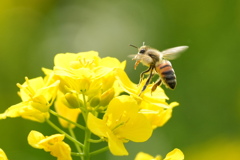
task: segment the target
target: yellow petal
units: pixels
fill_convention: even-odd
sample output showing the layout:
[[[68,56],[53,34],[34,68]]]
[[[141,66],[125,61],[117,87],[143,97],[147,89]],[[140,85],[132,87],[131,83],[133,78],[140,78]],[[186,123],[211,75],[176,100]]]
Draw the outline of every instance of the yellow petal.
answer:
[[[21,108],[20,112],[20,116],[23,118],[28,119],[34,121],[41,122],[39,123],[46,122],[44,121],[50,117],[50,116],[49,112],[42,112],[30,106],[23,106],[25,107]]]
[[[51,152],[50,152],[52,156],[57,157],[57,160],[72,160],[71,153],[71,149],[68,144],[67,144],[63,142],[57,142],[52,148]]]
[[[14,118],[15,117],[19,117],[20,115],[19,110],[20,112],[20,109],[24,106],[23,103],[19,103],[17,104],[12,106],[7,109],[2,115],[5,115],[5,117],[10,117]]]
[[[75,61],[76,59],[76,54],[70,53],[65,53],[67,54],[63,53],[59,53],[61,54],[57,54],[54,58],[54,62],[55,66],[59,66],[64,68],[68,68],[70,67],[70,63],[71,61]]]
[[[21,96],[22,100],[23,101],[27,101],[31,99],[31,97],[33,97],[36,93],[37,90],[43,87],[44,87],[44,81],[42,77],[39,77],[31,79],[26,78],[26,80],[22,85],[18,84],[18,87],[20,87],[19,95]]]
[[[112,132],[109,132],[108,135],[108,145],[110,150],[113,155],[119,156],[128,155],[128,153],[124,145],[122,140],[117,139],[115,135],[112,134]]]
[[[88,114],[87,125],[91,132],[100,137],[106,137],[108,136],[107,133],[108,132],[110,131],[108,127],[107,127],[105,122],[103,120],[99,119],[96,117],[91,113]]]
[[[151,126],[149,122],[144,115],[140,114],[136,115],[137,116],[132,115],[130,120],[129,120],[128,124],[123,126],[119,132],[119,136],[120,136],[135,142],[142,142],[146,141],[150,138],[152,134],[152,130]]]
[[[53,70],[46,68],[42,67],[42,71],[43,71],[45,75],[50,75],[53,71]]]
[[[8,159],[4,151],[0,148],[0,160],[8,160]]]
[[[69,69],[70,68],[75,68],[76,70],[76,63],[74,63],[74,66],[72,62],[78,62],[79,67],[88,67],[92,68],[94,66],[95,68],[97,64],[98,66],[99,61],[98,52],[92,51],[88,51],[90,52],[81,52],[76,54],[74,53],[68,53],[62,54],[64,53],[58,54],[56,55],[54,59],[54,63],[56,67],[57,66]]]
[[[5,113],[1,113],[0,115],[0,119],[6,119],[7,117]]]
[[[58,89],[58,87],[60,83],[60,81],[58,80],[56,81],[55,81],[51,84],[47,86],[45,86],[41,88],[39,88],[36,92],[35,96],[33,97],[37,97],[41,96],[45,98],[45,101],[48,101],[55,97]],[[44,100],[43,103],[44,105]]]
[[[177,107],[175,106],[179,106],[179,103],[177,102],[173,102],[169,104],[171,107],[172,108]]]
[[[45,138],[41,140],[38,144],[40,145],[38,146],[41,146],[46,152],[53,151],[54,146],[58,143],[63,141],[64,137],[64,135],[62,134],[56,134],[49,136],[45,136]]]
[[[43,149],[42,148],[44,147],[40,145],[39,146],[39,142],[45,138],[45,136],[41,133],[37,131],[33,130],[29,133],[29,134],[27,139],[29,144],[30,145],[35,148]]]
[[[151,124],[153,129],[157,128],[155,127],[160,127],[162,126],[171,118],[172,114],[172,107],[177,105],[177,103],[170,103],[172,104],[168,105],[169,107],[170,108],[165,108],[159,107],[149,103],[146,103],[142,102],[142,106],[140,112],[144,114],[147,118],[148,120]]]
[[[116,75],[117,78],[120,84],[124,91],[130,94],[134,94],[137,95],[137,89],[138,91],[137,85],[131,82],[131,81],[125,72],[121,69],[115,69]]]
[[[21,102],[23,103],[19,103],[10,107],[2,114],[0,114],[0,119],[5,119],[7,117],[15,118],[16,117],[20,117],[34,121],[41,122],[43,122],[50,116],[48,112],[42,112],[38,110],[31,106],[31,103],[33,102]]]
[[[124,61],[121,63],[117,58],[109,57],[104,57],[106,58],[102,58],[99,65],[106,67],[113,68],[119,68],[124,69],[126,64],[126,61]]]
[[[166,159],[165,157],[164,160],[183,160],[184,159],[184,155],[182,151],[179,149],[176,148],[170,152],[166,155]]]
[[[136,156],[134,160],[154,160],[154,157],[148,154],[143,152],[139,152]]]

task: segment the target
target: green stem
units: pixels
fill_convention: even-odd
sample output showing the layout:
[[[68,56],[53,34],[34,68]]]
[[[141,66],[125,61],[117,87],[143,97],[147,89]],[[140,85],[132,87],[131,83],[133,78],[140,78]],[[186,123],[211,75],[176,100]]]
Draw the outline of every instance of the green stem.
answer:
[[[89,142],[94,143],[98,143],[103,142],[103,139],[99,139],[97,140],[93,139],[89,139]]]
[[[75,146],[79,154],[78,156],[80,156],[81,160],[84,160],[82,156],[83,153],[81,148],[80,147],[77,143],[74,143]],[[73,129],[69,127],[68,130],[69,128],[69,132],[71,136],[75,139],[76,139],[75,133],[74,133]]]
[[[87,123],[87,117],[88,113],[87,104],[86,98],[84,92],[82,92],[83,102],[84,108],[83,109],[79,108],[82,110],[82,113],[85,123]]]
[[[90,154],[91,156],[104,152],[108,150],[110,148],[107,146],[105,147],[100,149],[92,152]]]
[[[83,147],[83,144],[82,143],[78,141],[74,138],[65,132],[53,123],[48,119],[46,119],[46,122],[52,127],[60,133],[65,135],[68,139],[77,144],[78,144],[78,145]]]
[[[81,156],[82,158],[83,154],[84,153],[81,153],[71,152],[71,155],[76,156]]]
[[[65,120],[68,121],[68,122],[73,124],[77,127],[83,130],[85,130],[85,127],[68,119],[60,115],[54,111],[53,110],[49,110],[49,112],[55,116],[56,116]]]
[[[91,136],[91,133],[89,129],[87,128],[85,131],[84,145],[83,150],[84,156],[84,160],[89,160],[90,158],[90,153],[89,155],[90,151],[90,144],[89,140]]]
[[[90,158],[90,144],[89,140],[91,137],[91,133],[87,125],[88,115],[89,112],[87,106],[87,102],[84,92],[82,92],[83,100],[83,102],[85,110],[82,114],[86,125],[85,132],[84,142],[83,149],[83,154],[84,160],[89,160]]]

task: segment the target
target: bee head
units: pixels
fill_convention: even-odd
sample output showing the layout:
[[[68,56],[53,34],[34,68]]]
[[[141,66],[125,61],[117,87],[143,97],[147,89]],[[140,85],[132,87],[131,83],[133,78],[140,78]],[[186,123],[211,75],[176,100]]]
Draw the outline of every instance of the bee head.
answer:
[[[148,48],[148,47],[144,45],[142,46],[138,49],[138,54],[145,54]]]

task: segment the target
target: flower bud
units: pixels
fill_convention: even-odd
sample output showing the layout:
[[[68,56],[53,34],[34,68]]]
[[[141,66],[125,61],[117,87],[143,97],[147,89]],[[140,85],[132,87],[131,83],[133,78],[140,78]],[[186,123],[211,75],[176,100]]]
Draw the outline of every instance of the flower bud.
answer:
[[[91,107],[95,107],[99,105],[100,101],[100,100],[99,96],[97,96],[93,97],[90,101],[90,105]]]
[[[101,95],[101,100],[100,104],[101,106],[105,106],[108,105],[110,101],[114,98],[115,92],[113,88],[112,88],[108,90]]]
[[[83,102],[78,98],[76,94],[70,93],[66,93],[65,96],[65,98],[68,104],[66,105],[70,108],[80,108],[78,107],[83,106]]]

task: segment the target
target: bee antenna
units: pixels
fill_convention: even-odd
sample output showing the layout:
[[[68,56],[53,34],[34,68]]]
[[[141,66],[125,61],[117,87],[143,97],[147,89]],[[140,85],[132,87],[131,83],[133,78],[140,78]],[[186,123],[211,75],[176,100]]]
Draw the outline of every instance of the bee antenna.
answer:
[[[134,45],[130,44],[129,46],[131,46],[138,49],[139,48]]]

